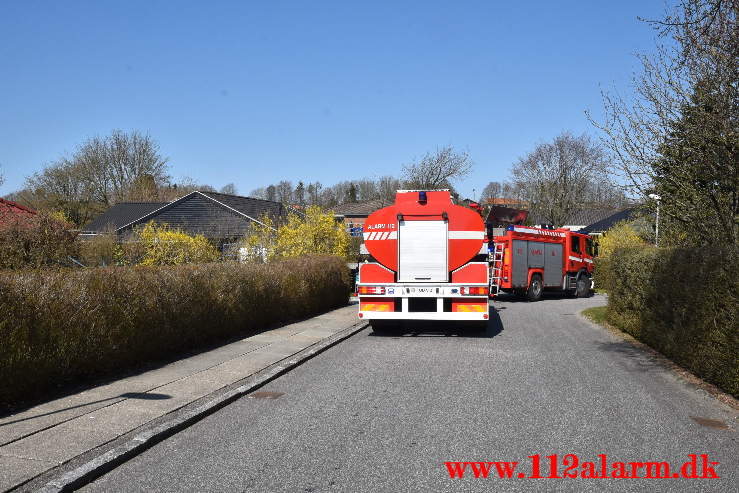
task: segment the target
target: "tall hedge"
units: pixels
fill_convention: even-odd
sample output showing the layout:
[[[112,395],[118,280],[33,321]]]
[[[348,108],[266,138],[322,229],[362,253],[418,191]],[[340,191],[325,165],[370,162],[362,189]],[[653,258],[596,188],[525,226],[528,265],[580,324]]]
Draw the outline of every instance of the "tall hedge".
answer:
[[[663,248],[635,249],[619,249],[597,267],[602,270],[598,277],[608,292],[607,318],[614,325],[656,349],[677,363],[739,398],[739,250],[735,247],[709,247],[692,249]]]
[[[115,267],[72,270],[5,271],[0,274],[0,403],[8,403],[41,395],[62,381],[91,379],[173,356],[212,342],[262,329],[270,325],[313,315],[346,304],[350,288],[346,264],[338,258],[322,256],[288,260],[261,265],[212,263],[199,265]]]

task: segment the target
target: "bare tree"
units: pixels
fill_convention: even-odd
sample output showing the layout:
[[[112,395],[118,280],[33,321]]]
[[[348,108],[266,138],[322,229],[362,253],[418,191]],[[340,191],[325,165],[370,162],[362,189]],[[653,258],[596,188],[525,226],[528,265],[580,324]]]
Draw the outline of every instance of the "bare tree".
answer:
[[[248,196],[251,197],[261,199],[266,199],[266,190],[263,186],[259,188],[253,189],[249,194]]]
[[[1,170],[0,173],[0,186],[2,186],[5,180],[4,175]]]
[[[37,209],[50,209],[60,211],[71,221],[79,226],[89,221],[96,214],[104,210],[105,205],[93,200],[85,176],[85,171],[80,164],[67,158],[62,158],[42,171],[26,179],[26,188],[24,192],[25,202]]]
[[[275,201],[276,201],[277,195],[277,190],[275,186],[273,185],[269,185],[265,190],[265,196],[266,200]]]
[[[284,204],[288,204],[292,203],[293,193],[293,186],[291,181],[287,180],[281,180],[276,187],[276,196],[278,201]]]
[[[339,195],[337,198],[335,185],[334,187],[324,188],[321,192],[318,199],[318,205],[325,208],[332,208],[340,204]]]
[[[167,158],[160,156],[159,145],[149,136],[136,131],[128,133],[115,129],[108,137],[95,137],[82,144],[70,159],[78,166],[90,199],[108,206],[118,201],[126,200],[132,186],[136,179],[143,175],[150,175],[158,186],[165,185],[169,179],[167,172]]]
[[[455,151],[452,146],[445,146],[432,153],[427,153],[418,161],[403,166],[403,175],[406,187],[418,189],[429,189],[450,188],[452,183],[468,175],[473,165],[468,153]]]
[[[237,189],[234,183],[229,183],[225,185],[220,189],[220,193],[232,195],[236,195],[237,193]]]
[[[378,194],[378,198],[385,203],[391,203],[395,200],[396,191],[403,188],[401,181],[397,178],[390,176],[383,176],[377,181]]]
[[[606,181],[606,169],[603,150],[586,136],[575,137],[566,132],[556,137],[551,143],[540,143],[531,153],[519,159],[512,169],[513,187],[518,190],[518,195],[528,203],[532,214],[557,227],[564,225],[570,215],[584,208],[591,198],[588,194],[594,183]]]
[[[156,193],[145,196],[138,199],[147,202],[170,202],[195,191],[206,192],[214,192],[217,190],[210,185],[203,183],[199,183],[187,176],[181,178],[175,183],[171,183],[165,186],[157,185],[156,189]],[[128,200],[137,200],[133,194],[129,194]]]
[[[149,137],[136,131],[126,133],[116,130],[105,138],[96,137],[84,142],[70,157],[63,157],[52,163],[42,171],[26,178],[26,189],[30,191],[38,203],[37,207],[57,209],[65,213],[70,220],[80,225],[117,201],[136,199],[158,200],[157,191],[168,184],[167,159],[160,156],[158,144]],[[152,193],[153,197],[142,197],[145,192]]]
[[[685,229],[684,239],[706,244],[717,240],[732,243],[739,241],[739,177],[737,151],[739,147],[739,30],[737,23],[739,0],[681,0],[662,20],[648,21],[667,42],[658,44],[655,55],[640,54],[641,70],[633,78],[634,93],[626,98],[616,93],[603,92],[606,117],[601,121],[589,120],[600,129],[614,165],[614,173],[634,193],[656,209],[657,203],[647,197],[661,196],[660,210],[666,217]]]
[[[482,191],[480,197],[480,202],[484,203],[487,199],[501,198],[502,196],[503,185],[498,182],[489,182]]]
[[[377,187],[377,183],[373,180],[364,178],[366,179],[357,180],[354,182],[357,189],[357,200],[362,201],[366,201],[373,200],[378,198]]]
[[[137,177],[130,186],[126,198],[127,201],[143,202],[161,199],[160,198],[159,190],[161,188],[154,177],[148,174],[144,174]]]
[[[331,199],[329,199],[329,204],[336,205],[347,202],[347,197],[348,199],[350,193],[349,190],[352,184],[348,181],[342,181],[335,184],[328,188],[330,192]],[[324,197],[328,198],[330,193],[325,193]]]

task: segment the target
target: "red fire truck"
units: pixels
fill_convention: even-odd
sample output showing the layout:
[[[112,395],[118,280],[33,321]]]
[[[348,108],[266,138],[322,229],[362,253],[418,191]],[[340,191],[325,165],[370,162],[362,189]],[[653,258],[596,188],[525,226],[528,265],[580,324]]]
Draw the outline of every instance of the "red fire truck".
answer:
[[[510,226],[505,230],[494,232],[490,255],[491,269],[491,295],[495,295],[502,291],[525,295],[532,301],[538,301],[545,289],[565,291],[580,297],[589,296],[592,287],[593,255],[591,240],[587,235],[574,232],[564,229],[548,229],[523,226]]]
[[[395,204],[379,210],[369,216],[365,223],[363,234],[366,248],[371,257],[370,261],[360,264],[357,291],[359,298],[359,317],[369,321],[376,331],[408,320],[429,320],[462,321],[471,324],[485,324],[489,317],[488,306],[489,284],[488,248],[485,242],[485,226],[479,214],[472,210],[452,203],[449,190],[402,190],[397,192]]]

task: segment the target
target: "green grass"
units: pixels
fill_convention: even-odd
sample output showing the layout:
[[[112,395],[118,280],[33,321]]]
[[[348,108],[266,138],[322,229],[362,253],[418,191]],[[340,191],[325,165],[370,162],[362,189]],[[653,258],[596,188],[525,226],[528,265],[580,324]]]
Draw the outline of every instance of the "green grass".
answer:
[[[594,307],[583,310],[582,314],[589,319],[594,322],[603,325],[607,323],[606,316],[606,306],[597,306],[599,307]]]

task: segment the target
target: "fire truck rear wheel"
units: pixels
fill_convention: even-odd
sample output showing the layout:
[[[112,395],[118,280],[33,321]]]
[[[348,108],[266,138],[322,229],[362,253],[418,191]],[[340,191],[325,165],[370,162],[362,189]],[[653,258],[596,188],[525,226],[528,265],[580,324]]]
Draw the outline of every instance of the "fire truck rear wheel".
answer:
[[[527,291],[526,295],[529,301],[538,301],[541,299],[543,291],[543,286],[541,276],[538,274],[533,274],[531,280],[530,285]]]

